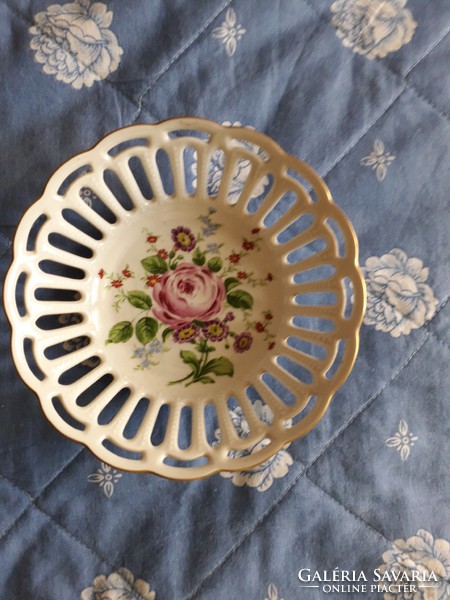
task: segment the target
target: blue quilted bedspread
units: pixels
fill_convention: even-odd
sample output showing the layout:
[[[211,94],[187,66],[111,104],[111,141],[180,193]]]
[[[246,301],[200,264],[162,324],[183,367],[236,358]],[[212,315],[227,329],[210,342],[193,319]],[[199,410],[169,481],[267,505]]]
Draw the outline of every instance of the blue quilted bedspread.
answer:
[[[345,597],[425,600],[450,598],[450,485],[449,308],[450,103],[449,99],[450,7],[448,0],[112,0],[52,4],[46,0],[0,0],[1,116],[0,270],[2,281],[12,259],[11,242],[22,212],[38,197],[51,173],[65,160],[90,146],[111,130],[132,123],[149,123],[184,114],[207,117],[218,122],[252,126],[274,138],[285,150],[309,163],[324,177],[334,197],[352,221],[360,241],[360,259],[367,285],[367,308],[361,332],[361,347],[353,372],[315,429],[254,471],[219,474],[197,482],[174,482],[150,475],[119,472],[98,461],[87,449],[63,437],[47,422],[33,393],[19,379],[10,354],[10,327],[0,311],[0,598],[7,600],[231,600],[283,600]],[[401,588],[377,581],[383,573],[401,573],[410,582],[414,571],[431,581]]]

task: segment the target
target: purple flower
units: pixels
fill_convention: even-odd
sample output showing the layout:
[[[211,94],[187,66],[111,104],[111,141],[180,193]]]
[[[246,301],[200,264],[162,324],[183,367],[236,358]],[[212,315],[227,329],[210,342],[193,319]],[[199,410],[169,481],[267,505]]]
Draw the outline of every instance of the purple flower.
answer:
[[[233,321],[235,318],[234,314],[232,312],[228,312],[223,320],[225,322]]]
[[[249,350],[252,344],[253,340],[252,334],[248,332],[244,332],[244,333],[237,335],[234,342],[233,347],[236,353],[242,353],[245,351]]]
[[[199,328],[195,324],[191,323],[182,327],[178,329],[173,332],[173,340],[179,343],[184,343],[189,342],[197,337],[199,332]]]
[[[208,339],[213,342],[220,341],[227,337],[229,329],[225,324],[217,319],[210,321],[206,322],[202,330],[203,335]]]
[[[195,238],[190,229],[186,227],[181,226],[174,228],[171,232],[171,237],[175,244],[175,248],[182,251],[188,252],[194,249],[196,242]]]

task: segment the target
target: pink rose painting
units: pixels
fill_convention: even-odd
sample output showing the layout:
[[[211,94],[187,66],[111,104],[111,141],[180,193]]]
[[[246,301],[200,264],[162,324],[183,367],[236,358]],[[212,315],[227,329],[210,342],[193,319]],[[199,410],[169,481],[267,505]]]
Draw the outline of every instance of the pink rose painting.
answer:
[[[217,377],[234,376],[233,355],[250,351],[255,335],[272,350],[275,343],[271,327],[273,316],[268,307],[253,321],[254,299],[247,286],[252,288],[271,284],[264,271],[259,279],[250,268],[242,278],[242,265],[248,256],[260,250],[259,228],[254,228],[237,249],[222,250],[224,243],[203,243],[207,237],[216,236],[221,224],[212,220],[215,209],[211,207],[207,214],[198,217],[203,226],[197,235],[187,226],[176,226],[164,235],[160,231],[157,235],[145,229],[143,242],[146,246],[147,254],[137,269],[127,264],[120,272],[109,272],[103,267],[98,274],[108,288],[115,291],[113,306],[119,313],[124,305],[131,305],[136,312],[133,319],[120,321],[110,328],[106,344],[128,343],[132,339],[135,345],[131,358],[138,361],[135,369],[142,370],[151,368],[159,364],[163,353],[175,349],[186,370],[184,376],[167,384],[172,385],[213,384]],[[142,283],[143,289],[134,289],[137,277]],[[223,354],[218,356],[221,347]]]
[[[216,316],[221,310],[226,297],[226,291],[224,283],[221,279],[206,267],[201,267],[193,264],[182,262],[174,271],[167,271],[153,289],[153,313],[159,320],[173,328],[177,328],[194,320],[207,321]]]

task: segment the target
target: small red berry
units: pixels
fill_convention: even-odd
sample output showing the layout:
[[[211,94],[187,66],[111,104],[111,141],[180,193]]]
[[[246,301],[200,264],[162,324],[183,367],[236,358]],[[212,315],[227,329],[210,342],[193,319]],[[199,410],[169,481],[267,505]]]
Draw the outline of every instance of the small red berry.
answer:
[[[156,242],[158,239],[158,237],[153,235],[151,235],[147,237],[147,242],[150,243],[156,243]]]
[[[255,327],[256,331],[261,333],[262,332],[265,330],[265,327],[263,323],[259,322],[258,321],[255,325]]]
[[[243,271],[239,271],[237,275],[239,279],[244,280],[248,278],[248,274],[247,273]]]
[[[233,253],[228,256],[228,260],[232,263],[235,264],[239,263],[241,256],[241,255],[237,253]]]
[[[251,231],[252,234],[256,234],[260,232],[260,228],[253,228]]]
[[[123,286],[123,284],[121,280],[120,279],[116,279],[111,281],[111,286],[115,288],[119,288]]]
[[[246,240],[244,240],[244,241],[242,244],[243,249],[244,249],[248,251],[254,249],[255,245],[254,242]]]
[[[164,260],[166,260],[168,257],[168,252],[164,249],[160,249],[159,251],[158,249],[157,255]]]
[[[127,278],[131,277],[132,275],[131,271],[129,269],[126,269],[122,270],[122,275]]]
[[[102,279],[104,276],[105,272],[103,268],[99,270],[98,273],[99,278]]]

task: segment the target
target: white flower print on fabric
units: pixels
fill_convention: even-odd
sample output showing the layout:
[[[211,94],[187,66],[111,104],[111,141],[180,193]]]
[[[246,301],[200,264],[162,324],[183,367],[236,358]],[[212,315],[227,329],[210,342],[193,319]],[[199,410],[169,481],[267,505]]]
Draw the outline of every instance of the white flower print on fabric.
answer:
[[[221,26],[213,29],[212,34],[214,38],[221,40],[221,43],[225,45],[225,50],[229,57],[233,56],[237,48],[237,44],[246,32],[246,30],[239,24],[237,24],[237,18],[235,12],[232,8],[229,8],[226,14],[225,20],[222,22]]]
[[[155,592],[151,590],[150,585],[141,579],[136,579],[128,569],[121,567],[118,571],[113,573],[108,576],[100,575],[95,578],[92,586],[83,590],[81,594],[81,600],[155,600],[156,596]]]
[[[388,253],[380,257],[373,256],[367,259],[363,271],[367,286],[367,308],[363,323],[370,326],[374,326],[376,330],[389,333],[393,338],[402,335],[409,335],[412,330],[422,327],[435,313],[438,302],[431,287],[425,283],[429,275],[429,271],[418,258],[409,258],[403,250],[394,248]]]
[[[268,587],[267,595],[265,599],[266,600],[283,600],[279,595],[276,586],[272,583],[270,583]]]
[[[241,159],[237,164],[232,180],[229,186],[228,199],[229,203],[233,204],[237,202],[240,195],[251,172],[251,162],[247,159]],[[224,168],[225,157],[223,151],[217,150],[212,155],[208,174],[207,191],[210,196],[216,196],[219,190]],[[269,175],[265,175],[258,183],[253,192],[253,197],[259,197],[270,183]],[[256,153],[261,158],[265,157],[264,151],[259,148],[257,150],[253,144],[246,142],[237,142],[238,145]],[[195,160],[191,166],[191,171],[193,175],[193,186],[196,190],[197,180],[197,161]],[[232,127],[240,127],[243,125],[238,121],[224,121],[221,125]],[[251,126],[245,126],[250,129],[255,129]]]
[[[387,439],[385,442],[387,446],[395,448],[399,451],[400,455],[402,461],[406,461],[410,454],[411,449],[414,445],[418,438],[418,437],[409,432],[409,428],[407,423],[404,419],[400,420],[400,421],[398,430],[394,436]]]
[[[105,494],[108,498],[111,497],[114,491],[114,486],[119,480],[123,475],[108,465],[102,462],[96,473],[94,473],[88,476],[88,480],[89,482],[98,484],[103,490]]]
[[[368,155],[362,158],[360,162],[361,165],[371,167],[375,170],[378,181],[382,182],[386,176],[388,168],[395,159],[396,157],[388,152],[385,151],[385,147],[383,143],[380,139],[376,139],[374,143],[373,151]]]
[[[282,478],[288,473],[289,467],[294,463],[291,455],[287,452],[288,444],[265,462],[255,468],[240,472],[221,472],[220,475],[225,478],[230,478],[235,486],[241,487],[245,485],[256,489],[260,492],[267,491],[272,485],[275,479]],[[247,437],[249,434],[249,426],[241,408],[239,407],[230,411],[230,417],[240,437]],[[270,408],[259,400],[253,403],[255,411],[258,416],[264,423],[269,424],[273,421],[273,414]],[[229,456],[234,458],[251,455],[257,453],[269,443],[269,440],[264,439],[248,449],[230,452]],[[220,440],[220,430],[216,430],[215,435],[216,439],[215,444],[218,444]],[[292,423],[289,419],[285,424],[286,427],[290,427]]]
[[[431,579],[427,582],[415,581],[416,592],[405,592],[401,590],[402,584],[398,584],[400,588],[398,593],[384,593],[384,600],[448,600],[450,596],[450,545],[447,540],[434,538],[432,534],[425,530],[421,529],[413,536],[406,540],[398,539],[393,542],[392,549],[385,552],[382,556],[384,563],[380,568],[380,572],[406,573],[405,577],[412,581],[412,571],[420,573],[420,579]],[[434,583],[434,578],[430,577],[431,571],[439,581]]]
[[[55,76],[57,80],[71,85],[76,89],[80,89],[84,86],[91,87],[95,81],[102,80],[118,68],[123,51],[116,37],[109,29],[113,16],[112,11],[107,11],[107,5],[98,1],[91,4],[90,0],[78,0],[64,5],[54,4],[49,6],[46,11],[37,13],[34,18],[36,24],[29,28],[29,33],[33,36],[30,42],[30,47],[35,53],[35,60],[42,65],[44,73]]]
[[[336,28],[336,32],[345,47],[349,47],[355,52],[363,55],[370,59],[385,57],[389,53],[397,51],[404,45],[410,42],[417,25],[410,10],[406,8],[407,0],[337,0],[329,7],[333,15],[330,23]]]

